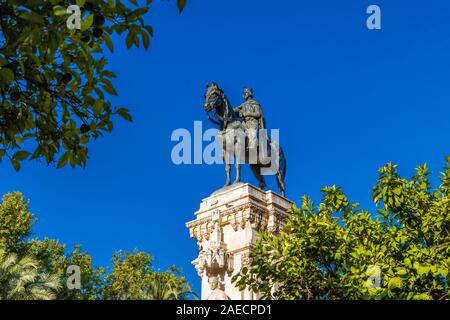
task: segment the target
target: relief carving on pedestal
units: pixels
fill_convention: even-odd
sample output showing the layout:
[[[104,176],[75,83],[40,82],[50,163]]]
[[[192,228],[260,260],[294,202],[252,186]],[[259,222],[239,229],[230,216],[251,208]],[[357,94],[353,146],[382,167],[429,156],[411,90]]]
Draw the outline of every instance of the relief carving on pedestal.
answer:
[[[218,277],[214,276],[210,278],[209,279],[209,284],[211,289],[211,293],[207,298],[207,300],[230,300],[230,299],[226,294],[223,289],[223,285],[220,282]]]
[[[223,235],[222,228],[220,225],[220,215],[219,218],[212,222],[214,226],[212,231],[209,236],[209,242],[206,248],[201,248],[197,259],[194,260],[193,263],[199,275],[202,276],[206,272],[207,277],[212,277],[226,272],[230,274],[233,270],[233,261],[231,256],[226,253],[226,246],[223,241]]]
[[[251,263],[250,253],[248,252],[246,252],[241,254],[241,268],[245,267],[249,267]]]

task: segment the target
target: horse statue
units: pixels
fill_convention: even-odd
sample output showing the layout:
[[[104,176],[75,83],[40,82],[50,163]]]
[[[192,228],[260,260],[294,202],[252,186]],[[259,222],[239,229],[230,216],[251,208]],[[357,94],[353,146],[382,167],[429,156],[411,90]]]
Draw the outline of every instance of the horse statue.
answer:
[[[267,134],[259,134],[259,143],[256,151],[252,150],[248,147],[248,139],[245,121],[232,107],[229,101],[222,90],[215,82],[207,86],[207,91],[205,97],[204,109],[207,114],[210,121],[219,126],[220,130],[218,139],[221,143],[226,174],[226,180],[225,187],[231,185],[231,164],[234,159],[236,171],[236,177],[234,183],[238,183],[241,179],[240,172],[240,165],[244,163],[249,164],[254,175],[258,181],[260,189],[265,190],[266,184],[262,171],[271,168],[275,168],[273,173],[276,176],[278,187],[282,195],[285,196],[286,187],[285,186],[286,162],[283,151],[276,142],[271,140]],[[262,149],[267,149],[264,157]],[[209,113],[213,111],[213,118]],[[278,162],[275,167],[273,161]],[[251,156],[257,154],[256,158]]]

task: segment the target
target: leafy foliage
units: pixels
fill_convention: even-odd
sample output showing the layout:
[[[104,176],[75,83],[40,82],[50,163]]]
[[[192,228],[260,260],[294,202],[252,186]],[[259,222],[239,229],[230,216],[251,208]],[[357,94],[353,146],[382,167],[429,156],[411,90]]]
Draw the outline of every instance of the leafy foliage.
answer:
[[[198,297],[191,290],[190,286],[186,282],[185,278],[178,276],[180,275],[180,271],[174,267],[170,267],[169,271],[163,272],[154,272],[151,280],[148,285],[145,289],[143,299],[146,300],[186,300],[192,297],[194,298]]]
[[[323,195],[322,203],[315,207],[311,199],[304,196],[300,207],[293,206],[285,231],[277,236],[263,232],[251,256],[252,260],[250,267],[244,269],[233,279],[239,288],[248,288],[262,294],[264,299],[449,299],[450,237],[450,156],[446,162],[439,189],[432,190],[428,177],[429,173],[426,165],[418,167],[414,176],[409,181],[398,174],[397,166],[389,163],[379,170],[379,177],[373,189],[373,198],[378,207],[377,213],[373,215],[359,207],[359,203],[351,203],[341,189],[335,186],[322,189]],[[379,284],[376,278],[377,271],[380,271]]]
[[[154,272],[152,266],[152,257],[144,252],[135,251],[134,253],[118,251],[113,257],[113,270],[106,278],[105,299],[130,300],[183,300],[189,297],[191,291],[184,278],[179,277],[179,272],[176,268],[172,267],[166,272]]]
[[[56,298],[56,290],[60,287],[60,281],[56,275],[49,275],[42,270],[38,261],[32,257],[28,255],[20,258],[16,253],[8,253],[4,250],[0,250],[0,300],[48,300]]]
[[[0,113],[0,161],[4,158],[8,158],[15,169],[19,171],[22,161],[29,159],[44,159],[48,164],[55,163],[59,169],[69,163],[72,167],[85,166],[88,155],[88,143],[113,129],[113,116],[118,115],[130,122],[132,119],[127,109],[112,107],[109,96],[118,95],[111,81],[117,76],[108,69],[104,53],[106,48],[113,52],[116,35],[126,34],[125,41],[127,48],[143,46],[147,50],[153,33],[152,27],[146,24],[143,18],[149,9],[152,0],[146,0],[144,5],[139,5],[136,0],[123,1],[119,0],[76,0],[81,9],[82,16],[81,30],[70,30],[66,25],[70,14],[66,13],[66,8],[71,4],[66,0],[31,1],[17,0],[4,0],[0,5]],[[186,1],[178,0],[178,6],[181,12]]]
[[[80,300],[109,299],[186,299],[192,294],[185,279],[177,268],[172,267],[165,271],[154,271],[151,266],[152,258],[146,253],[137,251],[133,253],[124,252],[120,251],[112,256],[113,269],[108,275],[103,267],[97,267],[93,265],[92,257],[77,245],[73,251],[68,253],[65,245],[57,241],[49,239],[40,240],[27,238],[32,234],[31,229],[35,219],[28,209],[28,204],[20,193],[9,193],[3,197],[3,201],[0,205],[0,299],[57,299]],[[67,268],[74,265],[80,267],[81,279],[81,289],[69,289],[67,285],[68,275]]]
[[[2,201],[0,204],[0,247],[13,252],[18,250],[19,245],[26,237],[30,235],[30,231],[35,219],[28,209],[28,205],[24,200],[22,194],[18,193],[9,193],[2,197]]]
[[[71,253],[66,254],[66,246],[57,241],[46,238],[42,241],[35,239],[26,244],[26,252],[36,257],[43,265],[47,273],[57,275],[63,284],[66,284],[69,276],[67,272],[69,266],[77,265],[80,269],[81,277],[81,288],[76,290],[69,289],[67,285],[63,285],[58,291],[57,299],[70,300],[92,300],[102,298],[104,268],[100,267],[94,267],[92,257],[86,252],[81,251],[81,247],[77,245]]]

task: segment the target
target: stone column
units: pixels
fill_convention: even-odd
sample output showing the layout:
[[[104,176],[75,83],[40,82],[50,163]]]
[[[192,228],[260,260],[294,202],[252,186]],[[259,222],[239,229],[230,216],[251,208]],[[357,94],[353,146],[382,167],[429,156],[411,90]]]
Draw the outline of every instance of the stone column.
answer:
[[[260,298],[256,294],[247,290],[240,292],[231,282],[231,278],[245,266],[249,264],[249,255],[256,241],[258,232],[264,230],[276,234],[283,229],[288,209],[294,204],[285,198],[271,191],[263,191],[249,184],[240,183],[217,191],[201,202],[199,210],[195,213],[196,219],[187,223],[191,238],[195,238],[199,247],[198,256],[193,262],[202,282],[201,300],[212,299],[252,300]]]

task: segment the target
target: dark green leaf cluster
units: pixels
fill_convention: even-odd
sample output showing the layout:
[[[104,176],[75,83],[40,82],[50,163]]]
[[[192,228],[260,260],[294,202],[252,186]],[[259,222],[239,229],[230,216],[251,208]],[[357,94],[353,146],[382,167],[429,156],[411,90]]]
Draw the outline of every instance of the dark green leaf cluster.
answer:
[[[113,130],[113,116],[118,115],[130,122],[132,119],[127,109],[112,106],[109,96],[118,95],[111,81],[117,76],[108,69],[104,53],[106,48],[113,52],[115,35],[125,34],[125,43],[128,48],[142,46],[148,50],[153,32],[152,27],[144,22],[144,16],[149,10],[151,0],[146,0],[142,6],[137,1],[105,0],[77,0],[76,4],[81,8],[82,17],[81,30],[72,30],[67,27],[67,21],[70,15],[65,12],[71,2],[64,0],[5,0],[0,3],[0,159],[8,158],[15,169],[20,170],[21,162],[27,159],[43,159],[48,164],[56,164],[59,169],[69,163],[72,167],[85,166],[88,155],[88,142]],[[179,1],[180,10],[184,7],[185,1]]]
[[[396,165],[389,163],[379,170],[379,177],[373,189],[373,199],[379,208],[374,215],[359,207],[359,203],[350,203],[340,188],[335,186],[323,188],[323,200],[317,207],[309,197],[304,196],[300,207],[293,207],[284,231],[277,235],[262,232],[251,257],[251,265],[233,278],[239,289],[248,288],[262,294],[264,299],[449,299],[450,263],[450,195],[449,191],[450,161],[448,156],[439,188],[433,190],[428,179],[429,173],[426,165],[418,167],[414,176],[410,180],[400,177]]]
[[[35,221],[34,215],[29,212],[28,204],[20,193],[10,193],[5,195],[0,203],[0,299],[48,299],[79,300],[112,299],[168,300],[187,299],[195,296],[180,271],[174,266],[165,271],[154,270],[152,263],[153,258],[147,253],[138,251],[132,252],[126,252],[118,251],[112,258],[112,268],[95,267],[91,256],[79,246],[68,252],[65,245],[55,240],[47,239],[41,240],[28,238],[32,235],[31,228]],[[68,271],[68,266],[79,266],[81,279],[79,289],[70,288],[67,284],[71,275]]]

